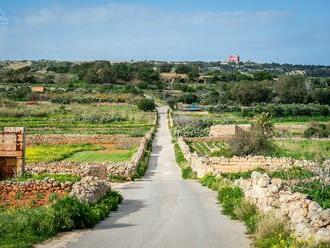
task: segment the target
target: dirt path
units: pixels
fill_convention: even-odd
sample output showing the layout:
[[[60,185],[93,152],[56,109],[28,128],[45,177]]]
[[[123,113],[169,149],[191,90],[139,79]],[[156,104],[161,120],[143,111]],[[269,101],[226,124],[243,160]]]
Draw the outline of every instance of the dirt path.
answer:
[[[169,129],[167,125],[167,109],[163,107],[158,109],[160,114],[160,125],[153,144],[153,149],[149,164],[149,168],[144,179],[122,185],[119,189],[125,200],[117,212],[112,213],[110,217],[99,224],[92,230],[84,232],[76,232],[67,235],[59,240],[50,242],[47,247],[63,247],[78,248],[91,247],[95,248],[104,247],[126,248],[131,247],[148,247],[152,248],[171,247],[211,247],[224,248],[228,247],[237,248],[249,247],[249,242],[245,234],[245,228],[240,222],[231,220],[226,216],[222,215],[216,201],[216,193],[201,186],[198,182],[181,178],[180,171],[175,162],[174,152]]]

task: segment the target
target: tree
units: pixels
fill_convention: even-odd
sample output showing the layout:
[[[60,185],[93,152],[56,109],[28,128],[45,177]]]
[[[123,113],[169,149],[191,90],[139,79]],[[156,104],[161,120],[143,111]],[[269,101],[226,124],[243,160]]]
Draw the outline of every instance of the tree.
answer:
[[[154,111],[156,106],[154,100],[150,99],[140,99],[142,100],[138,101],[137,105],[139,109],[147,112],[148,111]]]
[[[239,102],[244,105],[249,105],[252,103],[269,102],[272,98],[273,94],[272,89],[264,82],[243,81],[243,82],[237,84],[231,89],[230,94],[231,99]]]
[[[175,70],[176,73],[181,74],[187,74],[192,71],[192,68],[188,65],[184,64],[181,64],[177,65],[177,66]]]
[[[173,65],[168,63],[164,63],[160,65],[159,70],[161,73],[166,73],[171,72],[171,70],[173,66]]]
[[[321,104],[325,104],[330,105],[330,88],[318,88],[320,89],[315,89],[313,96],[313,99],[319,103]]]
[[[259,81],[267,80],[271,80],[273,79],[273,75],[269,72],[265,71],[259,71],[261,72],[257,72],[253,73],[253,79]]]
[[[184,94],[181,98],[181,101],[186,104],[190,104],[199,102],[200,101],[199,97],[195,94],[187,93],[188,94]]]
[[[303,103],[307,100],[309,99],[309,93],[305,84],[305,82],[306,78],[302,76],[288,76],[280,78],[280,79],[276,86],[276,92],[280,98],[282,103]]]
[[[158,71],[154,70],[155,69],[148,67],[150,68],[142,68],[138,71],[138,75],[139,79],[148,82],[156,82],[160,80],[160,76]]]

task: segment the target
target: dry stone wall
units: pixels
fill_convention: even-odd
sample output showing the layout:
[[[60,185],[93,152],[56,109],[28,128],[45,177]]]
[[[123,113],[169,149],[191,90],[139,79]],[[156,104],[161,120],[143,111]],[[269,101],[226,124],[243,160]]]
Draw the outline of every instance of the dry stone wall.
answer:
[[[250,179],[240,179],[235,181],[235,184],[243,190],[247,200],[255,204],[262,212],[275,214],[275,216],[281,216],[290,221],[292,228],[298,236],[305,239],[314,238],[321,240],[330,242],[330,209],[322,209],[319,204],[307,198],[306,195],[299,193],[294,193],[287,187],[281,179],[270,179],[267,174],[262,174],[259,172],[253,172]]]
[[[208,173],[217,174],[234,172],[245,171],[249,171],[253,170],[257,168],[264,168],[268,170],[274,170],[282,168],[283,169],[291,167],[313,167],[316,165],[314,162],[305,160],[296,160],[289,158],[276,158],[260,156],[232,157],[233,158],[218,157],[198,156],[198,154],[191,152],[190,148],[183,138],[179,136],[178,140],[178,144],[180,147],[186,160],[190,163],[191,168],[196,172],[198,177],[201,177]]]
[[[87,176],[75,183],[71,182],[60,182],[50,178],[46,178],[43,180],[28,180],[24,182],[6,181],[0,181],[0,206],[11,207],[27,205],[25,206],[36,205],[46,205],[49,203],[49,199],[52,194],[56,193],[57,199],[68,195],[72,197],[76,197],[78,200],[90,203],[95,203],[111,190],[111,187],[109,182],[105,180],[101,180],[97,177]]]
[[[78,200],[89,203],[95,203],[100,199],[108,192],[112,189],[111,188],[110,183],[104,180],[100,180],[96,177],[89,176],[82,178],[82,180],[81,181],[74,184],[70,193],[70,196],[78,198]]]
[[[31,134],[26,136],[26,145],[38,145],[43,144],[47,145],[66,144],[88,143],[97,144],[129,144],[130,146],[135,145],[139,145],[141,138],[137,137],[130,137],[126,135],[90,135],[68,134]]]
[[[97,177],[101,179],[106,179],[108,175],[112,174],[125,176],[129,179],[134,175],[137,169],[138,165],[143,157],[146,149],[150,141],[152,140],[155,130],[153,127],[143,138],[139,138],[140,142],[137,152],[135,153],[130,162],[122,162],[118,163],[108,162],[92,162],[84,163],[65,161],[32,164],[26,166],[26,170],[32,173],[41,174],[41,173],[70,174],[77,175],[82,177],[89,176],[93,176]]]
[[[32,201],[35,201],[35,204],[42,205],[47,203],[49,199],[48,198],[53,192],[60,196],[68,195],[72,188],[73,182],[58,182],[53,179],[49,178],[45,178],[44,180],[29,180],[25,182],[4,181],[0,181],[0,205],[5,206],[15,206],[16,203],[18,206],[25,205],[30,205]]]

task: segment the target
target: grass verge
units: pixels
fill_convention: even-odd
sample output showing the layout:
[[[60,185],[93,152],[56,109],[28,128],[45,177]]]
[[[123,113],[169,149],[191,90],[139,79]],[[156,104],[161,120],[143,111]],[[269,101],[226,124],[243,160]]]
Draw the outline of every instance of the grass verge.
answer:
[[[52,174],[48,173],[38,174],[24,173],[23,175],[13,180],[23,182],[29,180],[42,180],[46,178],[51,178],[59,182],[75,182],[80,181],[80,177],[75,175],[67,174]]]
[[[143,157],[140,161],[138,165],[135,173],[132,177],[132,180],[143,177],[145,174],[148,168],[148,165],[150,157],[152,150],[152,142],[156,131],[155,129],[147,145],[147,147],[144,152]]]
[[[252,235],[253,241],[253,245],[258,248],[324,248],[329,247],[329,243],[317,243],[313,240],[307,241],[302,241],[296,238],[289,229],[286,220],[283,220],[268,214],[267,215],[260,213],[255,205],[245,200],[243,192],[239,187],[235,186],[227,179],[219,176],[209,175],[205,175],[200,181],[203,186],[207,186],[213,190],[218,192],[218,199],[221,204],[223,213],[230,216],[231,218],[240,220],[245,224],[248,233]]]
[[[51,206],[45,207],[17,209],[5,210],[0,211],[0,247],[22,248],[31,247],[35,244],[47,239],[62,231],[68,231],[74,229],[88,228],[93,226],[101,220],[107,217],[110,211],[117,210],[118,204],[120,204],[122,200],[122,196],[114,191],[107,193],[107,194],[95,204],[89,204],[78,201],[76,198],[67,197],[63,198]]]
[[[181,169],[181,173],[183,178],[186,179],[196,179],[197,177],[196,171],[195,173],[188,164],[187,160],[185,159],[183,154],[178,144],[176,143],[175,142],[174,147],[176,161],[179,166]]]

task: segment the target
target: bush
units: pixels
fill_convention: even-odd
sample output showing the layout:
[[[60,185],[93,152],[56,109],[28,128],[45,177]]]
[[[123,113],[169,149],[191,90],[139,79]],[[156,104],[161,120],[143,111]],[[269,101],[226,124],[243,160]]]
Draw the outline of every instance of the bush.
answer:
[[[95,204],[91,205],[86,203],[79,202],[76,198],[65,197],[60,200],[50,207],[40,207],[33,209],[28,208],[0,211],[0,247],[32,247],[33,244],[40,242],[52,236],[61,231],[71,230],[74,228],[80,228],[91,227],[101,220],[108,216],[110,210],[117,210],[117,204],[121,203],[122,197],[116,192],[112,191],[107,193],[104,197]]]
[[[329,123],[328,125],[320,123],[312,123],[304,132],[304,137],[307,138],[328,138],[330,135],[330,127]]]
[[[62,231],[66,231],[71,230],[75,228],[81,228],[92,227],[98,220],[92,215],[91,210],[87,204],[81,202],[74,198],[69,197],[65,197],[53,205],[53,207],[55,218],[55,225],[57,230]]]
[[[261,113],[255,117],[252,125],[250,131],[241,131],[240,134],[235,137],[230,143],[233,149],[234,154],[238,156],[253,155],[265,155],[275,150],[275,146],[270,138],[273,133],[273,126],[271,122],[271,116],[267,113]]]
[[[156,106],[154,100],[148,99],[140,99],[142,100],[138,101],[137,105],[140,110],[147,111],[154,111]]]

